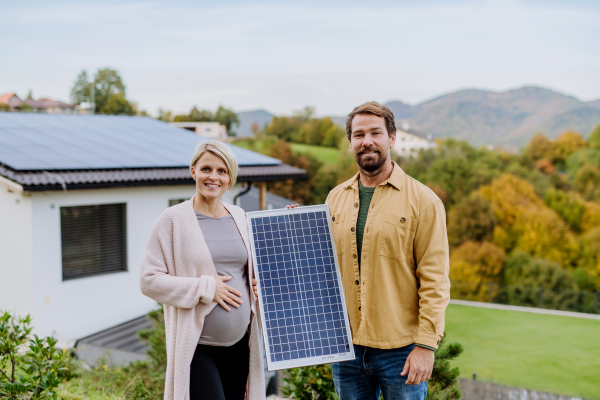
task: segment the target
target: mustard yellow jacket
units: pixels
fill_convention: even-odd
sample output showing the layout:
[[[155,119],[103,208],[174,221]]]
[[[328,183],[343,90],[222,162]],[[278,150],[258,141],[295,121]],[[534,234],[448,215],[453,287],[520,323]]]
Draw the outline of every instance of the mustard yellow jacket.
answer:
[[[356,226],[359,208],[358,174],[332,190],[326,200],[332,217],[332,228],[354,343],[360,345],[384,349],[396,348],[415,343],[437,348],[444,331],[444,313],[450,298],[449,255],[444,206],[440,199],[427,187],[404,173],[394,162],[392,175],[376,188],[372,198],[363,236],[361,268],[359,272],[356,233]]]

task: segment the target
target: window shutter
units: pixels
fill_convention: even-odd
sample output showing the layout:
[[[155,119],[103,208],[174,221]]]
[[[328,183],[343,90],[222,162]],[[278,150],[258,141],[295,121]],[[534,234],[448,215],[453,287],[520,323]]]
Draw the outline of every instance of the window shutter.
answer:
[[[126,204],[107,204],[98,205],[67,207],[61,207],[61,229],[62,267],[63,281],[101,274],[127,270],[126,253]]]

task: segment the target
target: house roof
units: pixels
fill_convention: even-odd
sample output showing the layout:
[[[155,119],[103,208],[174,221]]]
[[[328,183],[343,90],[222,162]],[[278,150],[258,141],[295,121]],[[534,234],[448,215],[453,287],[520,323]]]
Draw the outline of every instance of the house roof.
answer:
[[[1,95],[0,96],[0,103],[4,103],[4,104],[8,103],[12,97],[16,96],[17,95],[13,93],[9,93]]]
[[[43,190],[61,190],[64,185],[69,188],[89,188],[127,186],[143,186],[193,184],[189,171],[189,161],[196,146],[203,141],[212,140],[148,117],[89,115],[63,115],[39,114],[2,113],[0,117],[0,175],[20,184],[28,191]],[[284,164],[279,160],[248,150],[227,144],[236,157],[240,168],[238,176],[239,181],[258,181],[306,178],[306,171]]]
[[[55,108],[68,108],[73,109],[77,106],[73,104],[68,104],[63,102],[49,99],[40,99],[36,100],[30,99],[26,99],[22,101],[30,106],[37,109]]]

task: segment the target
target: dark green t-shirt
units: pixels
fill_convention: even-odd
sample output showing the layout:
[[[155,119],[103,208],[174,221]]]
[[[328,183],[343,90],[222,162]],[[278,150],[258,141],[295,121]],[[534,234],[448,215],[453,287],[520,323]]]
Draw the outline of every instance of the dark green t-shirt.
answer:
[[[375,187],[366,187],[362,185],[359,178],[359,211],[357,221],[356,232],[357,244],[359,267],[360,270],[363,236],[369,209],[369,206],[375,190]]]

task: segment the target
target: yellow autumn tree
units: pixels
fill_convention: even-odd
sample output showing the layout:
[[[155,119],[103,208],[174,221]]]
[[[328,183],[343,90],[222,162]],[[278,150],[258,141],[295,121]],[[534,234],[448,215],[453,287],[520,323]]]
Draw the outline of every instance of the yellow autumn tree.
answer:
[[[496,216],[497,224],[494,230],[493,242],[508,252],[514,249],[520,249],[535,257],[545,258],[559,263],[564,266],[571,266],[576,262],[577,252],[577,243],[564,221],[537,196],[532,185],[526,181],[510,174],[504,174],[489,185],[480,188],[480,192],[483,197],[489,200]]]
[[[467,241],[453,251],[450,257],[450,278],[452,282],[451,297],[456,298],[483,301],[488,301],[492,295],[493,297],[498,289],[497,283],[499,282],[506,254],[504,250],[492,243],[485,241],[481,242]]]

